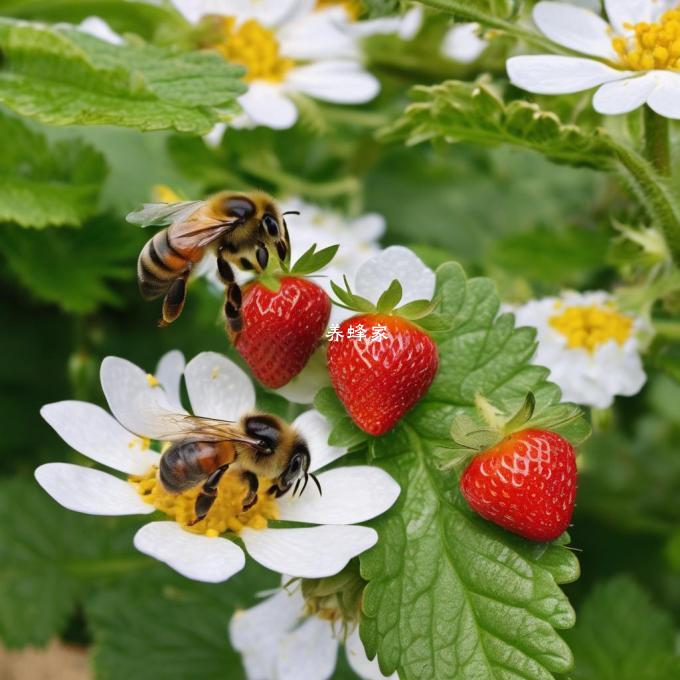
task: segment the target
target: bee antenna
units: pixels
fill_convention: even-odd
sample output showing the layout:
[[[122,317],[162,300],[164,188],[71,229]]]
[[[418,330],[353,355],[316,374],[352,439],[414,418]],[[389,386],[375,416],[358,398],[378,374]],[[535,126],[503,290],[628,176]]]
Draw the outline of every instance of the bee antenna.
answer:
[[[309,475],[317,486],[319,493],[320,496],[322,496],[322,491],[321,486],[317,478],[313,473],[309,473]]]
[[[281,214],[284,215],[282,216],[293,214],[293,215],[297,215],[299,216],[301,214],[300,211],[292,210],[291,211],[287,211]]]
[[[304,483],[300,492],[300,495],[301,497],[305,490],[309,480],[309,474],[307,473],[305,473],[304,478]]]
[[[294,497],[297,492],[299,487],[302,480],[302,479],[303,478],[299,477],[294,488],[292,495]]]

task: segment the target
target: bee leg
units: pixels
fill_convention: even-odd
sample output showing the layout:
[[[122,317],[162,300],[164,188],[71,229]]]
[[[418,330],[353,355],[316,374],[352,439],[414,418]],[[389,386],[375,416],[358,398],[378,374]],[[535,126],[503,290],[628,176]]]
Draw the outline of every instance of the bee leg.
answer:
[[[219,277],[226,287],[226,297],[224,309],[229,329],[234,335],[242,330],[242,317],[241,312],[242,298],[240,286],[235,282],[234,272],[231,266],[222,255],[222,249],[219,250],[217,260]]]
[[[167,326],[178,318],[182,311],[185,302],[187,289],[187,281],[190,271],[189,268],[183,273],[173,282],[164,299],[162,310],[162,318],[159,322],[159,326]]]
[[[259,482],[257,476],[253,473],[249,471],[245,471],[241,474],[243,479],[248,485],[248,491],[243,501],[242,508],[244,512],[248,510],[254,506],[258,499],[257,493],[259,486]]]
[[[217,487],[223,475],[227,470],[230,465],[225,465],[216,469],[207,479],[203,485],[199,494],[196,499],[195,506],[195,510],[196,518],[187,525],[192,526],[205,518],[215,501],[218,493]]]
[[[269,252],[267,248],[263,242],[259,240],[256,250],[256,259],[259,266],[262,271],[266,269],[269,259]]]

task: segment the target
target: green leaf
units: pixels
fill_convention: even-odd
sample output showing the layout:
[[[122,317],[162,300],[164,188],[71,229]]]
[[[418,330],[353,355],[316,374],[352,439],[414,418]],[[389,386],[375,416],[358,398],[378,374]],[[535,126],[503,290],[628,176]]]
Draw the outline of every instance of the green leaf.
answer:
[[[54,125],[114,125],[145,130],[173,129],[200,134],[207,133],[219,118],[218,111],[234,109],[236,99],[246,88],[238,79],[244,70],[230,64],[217,54],[203,52],[181,53],[146,45],[113,45],[76,30],[52,28],[4,19],[0,21],[0,47],[4,60],[0,75],[0,101],[18,113]]]
[[[3,225],[0,246],[9,268],[24,286],[39,299],[57,304],[66,311],[84,313],[92,311],[101,303],[117,304],[120,296],[109,286],[112,280],[134,279],[135,273],[135,260],[147,236],[131,225],[101,216],[76,230],[51,230],[40,232]]]
[[[107,172],[105,161],[98,152],[78,140],[58,142],[49,146],[43,135],[28,127],[25,123],[0,111],[0,138],[4,141],[0,158],[0,222],[13,222],[25,227],[41,228],[57,225],[78,225],[97,210],[99,192]]]
[[[377,311],[381,313],[388,313],[393,310],[402,298],[402,287],[400,283],[396,278],[390,284],[390,285],[381,295],[376,305]]]
[[[605,170],[615,170],[630,191],[644,207],[649,217],[662,229],[670,251],[676,263],[680,262],[680,203],[668,179],[660,176],[650,163],[633,150],[617,141],[601,128],[591,130],[562,122],[554,112],[543,110],[536,104],[521,100],[505,103],[484,79],[474,83],[451,80],[432,86],[417,86],[412,90],[417,102],[408,106],[402,117],[382,131],[384,139],[405,139],[408,144],[417,144],[426,141],[453,143],[464,141],[489,145],[507,144],[536,151],[556,162]]]
[[[602,130],[587,130],[574,125],[562,123],[556,114],[541,109],[538,105],[522,100],[516,100],[506,104],[486,82],[447,81],[433,86],[417,86],[412,90],[416,102],[408,106],[402,117],[383,131],[383,137],[389,139],[404,139],[410,144],[439,140],[451,143],[466,141],[482,144],[510,144],[540,152],[553,160],[574,165],[607,168],[613,164],[615,157],[607,136]]]
[[[106,21],[114,31],[120,34],[134,33],[146,39],[151,39],[162,29],[173,28],[182,29],[184,22],[180,15],[168,7],[132,0],[61,0],[57,3],[50,0],[3,0],[0,4],[0,9],[3,16],[48,22],[65,22],[76,24],[89,17],[96,16]]]
[[[559,408],[560,390],[546,381],[547,370],[529,363],[536,349],[533,330],[514,327],[512,315],[498,315],[499,298],[489,279],[467,280],[460,266],[449,262],[436,272],[442,313],[450,317],[452,330],[438,341],[440,369],[427,396],[387,435],[371,440],[369,453],[402,487],[396,506],[372,523],[381,537],[376,547],[361,556],[362,576],[369,581],[365,594],[361,634],[370,657],[377,652],[383,674],[398,670],[401,679],[454,678],[458,679],[517,678],[547,680],[571,667],[572,655],[556,631],[574,625],[574,612],[557,584],[576,580],[579,570],[575,555],[559,543],[535,545],[488,523],[471,511],[459,492],[455,472],[444,467],[452,460],[450,429],[454,416],[465,414],[482,430],[484,426],[475,407],[475,394],[481,394],[508,413],[517,411],[531,390],[536,398],[535,416],[548,416]],[[334,423],[339,422],[337,407],[316,404]],[[574,427],[557,430],[567,437]]]
[[[675,652],[675,639],[677,635],[671,616],[653,604],[647,593],[628,576],[619,576],[596,586],[581,608],[576,627],[564,635],[575,653],[575,667],[570,677],[574,680],[676,680],[680,677],[680,659]]]
[[[154,563],[132,549],[132,534],[121,521],[112,518],[88,517],[61,508],[33,482],[15,479],[3,481],[0,487],[0,612],[0,638],[7,647],[22,647],[28,645],[43,645],[63,630],[88,580],[97,575],[141,571]],[[111,531],[114,525],[120,529]]]
[[[316,244],[313,244],[295,263],[291,269],[291,273],[303,276],[311,274],[321,269],[330,263],[338,251],[339,245],[335,245],[329,246],[316,252]]]

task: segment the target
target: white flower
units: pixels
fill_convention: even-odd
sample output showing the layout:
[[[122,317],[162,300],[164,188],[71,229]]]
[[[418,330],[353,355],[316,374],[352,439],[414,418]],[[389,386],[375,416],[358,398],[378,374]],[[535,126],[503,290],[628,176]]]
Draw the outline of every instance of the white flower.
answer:
[[[488,45],[487,41],[480,37],[480,26],[476,23],[463,23],[456,25],[446,33],[442,42],[441,51],[443,55],[454,61],[462,63],[470,63],[476,60],[484,51]]]
[[[608,22],[589,9],[560,2],[540,2],[534,7],[533,18],[539,29],[552,41],[586,56],[534,55],[512,57],[506,64],[511,83],[528,91],[541,94],[568,94],[597,87],[593,100],[594,109],[603,114],[624,114],[646,104],[657,113],[668,118],[680,118],[680,11],[671,8],[677,6],[676,0],[605,0]]]
[[[534,326],[537,330],[538,349],[533,361],[550,369],[550,380],[561,388],[565,400],[598,408],[608,408],[616,395],[629,396],[636,394],[644,385],[646,378],[639,353],[639,335],[645,329],[642,321],[619,311],[612,296],[605,292],[593,292],[585,293],[567,292],[559,298],[545,298],[530,302],[514,310],[517,326]]]
[[[366,259],[357,267],[348,263],[351,269],[355,269],[356,275],[347,277],[353,292],[376,304],[381,295],[396,278],[402,286],[402,298],[399,305],[422,299],[432,300],[435,290],[435,274],[410,250],[402,246],[391,246]],[[325,358],[326,350],[323,346],[315,353],[301,373],[284,387],[276,390],[289,400],[305,404],[311,403],[319,389],[330,383]],[[330,322],[331,327],[336,326],[344,320],[356,315],[358,312],[334,306]],[[325,285],[318,279],[317,281],[332,293],[329,280],[333,280],[339,285],[343,287],[342,268],[338,266],[338,276],[332,276]]]
[[[172,0],[175,6],[189,22],[196,23],[205,18],[212,23],[214,40],[204,46],[218,51],[231,61],[245,65],[248,91],[238,99],[247,119],[231,121],[233,125],[255,124],[277,129],[291,128],[299,116],[294,100],[296,93],[339,104],[358,104],[371,100],[379,92],[379,81],[359,64],[354,38],[339,28],[333,15],[315,10],[315,0]],[[220,126],[209,139],[213,142],[220,136],[224,126]]]
[[[238,475],[223,475],[216,501],[205,519],[189,529],[181,525],[194,517],[195,493],[170,494],[157,482],[156,467],[161,456],[150,447],[150,439],[182,438],[182,416],[188,415],[179,404],[179,387],[182,370],[194,414],[233,422],[255,408],[255,391],[249,378],[240,368],[221,355],[208,352],[197,355],[186,367],[179,351],[165,356],[159,366],[157,380],[123,358],[107,357],[101,364],[102,387],[113,416],[96,405],[73,400],[44,405],[41,414],[69,446],[98,463],[132,477],[127,480],[92,468],[62,463],[50,463],[37,468],[35,475],[41,486],[65,508],[94,515],[149,514],[159,509],[178,521],[153,521],[140,528],[134,538],[136,549],[164,562],[186,577],[209,582],[224,581],[244,567],[244,551],[234,542],[217,534],[237,534],[251,557],[272,570],[301,577],[314,578],[335,574],[352,558],[374,545],[378,537],[374,529],[353,525],[381,514],[395,502],[400,488],[389,475],[376,467],[360,466],[336,468],[317,474],[324,494],[320,496],[314,487],[295,499],[289,494],[276,499],[261,490],[257,503],[244,514],[240,506],[244,489]],[[318,412],[311,410],[298,417],[293,424],[308,444],[311,457],[310,472],[317,471],[346,453],[343,449],[327,445],[329,425]],[[273,519],[319,525],[307,528],[269,528],[266,521]]]
[[[229,629],[232,646],[241,653],[248,680],[326,680],[332,676],[335,669],[338,650],[340,631],[329,621],[305,614],[305,603],[299,588],[282,588],[262,602],[246,610],[237,612],[231,620]],[[367,680],[383,680],[387,677],[382,674],[375,659],[371,661],[366,656],[356,625],[352,625],[351,631],[344,642],[346,654],[351,667],[360,678]],[[388,677],[396,680],[397,674]]]

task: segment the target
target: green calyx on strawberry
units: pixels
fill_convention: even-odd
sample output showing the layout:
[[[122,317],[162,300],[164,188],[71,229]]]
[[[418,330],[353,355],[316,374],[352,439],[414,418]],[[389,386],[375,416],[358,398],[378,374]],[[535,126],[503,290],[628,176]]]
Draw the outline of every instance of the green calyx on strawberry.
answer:
[[[397,307],[402,297],[402,288],[398,280],[394,279],[375,305],[368,300],[352,293],[345,278],[345,290],[335,283],[331,284],[341,306],[361,313],[344,321],[329,338],[327,364],[333,387],[353,420],[362,430],[374,436],[382,435],[394,426],[428,390],[436,374],[439,362],[436,344],[423,328],[430,322],[436,327],[439,322],[433,313],[438,301],[418,300]]]
[[[287,263],[270,265],[261,276],[245,286],[241,310],[244,325],[239,332],[230,334],[235,348],[244,359],[257,379],[265,386],[274,389],[284,386],[301,372],[320,343],[326,330],[331,310],[330,298],[322,288],[305,277],[327,265],[337,252],[337,244],[317,251],[315,244],[291,267]]]
[[[476,399],[477,406],[488,426],[480,429],[472,418],[461,415],[454,420],[451,435],[457,444],[470,450],[474,456],[467,466],[460,480],[460,489],[471,508],[486,519],[514,533],[533,541],[549,541],[557,539],[569,526],[574,509],[577,486],[577,474],[574,448],[568,441],[549,428],[564,424],[564,419],[552,422],[544,420],[531,424],[535,406],[534,394],[529,393],[523,405],[513,417],[507,419],[479,394]]]

